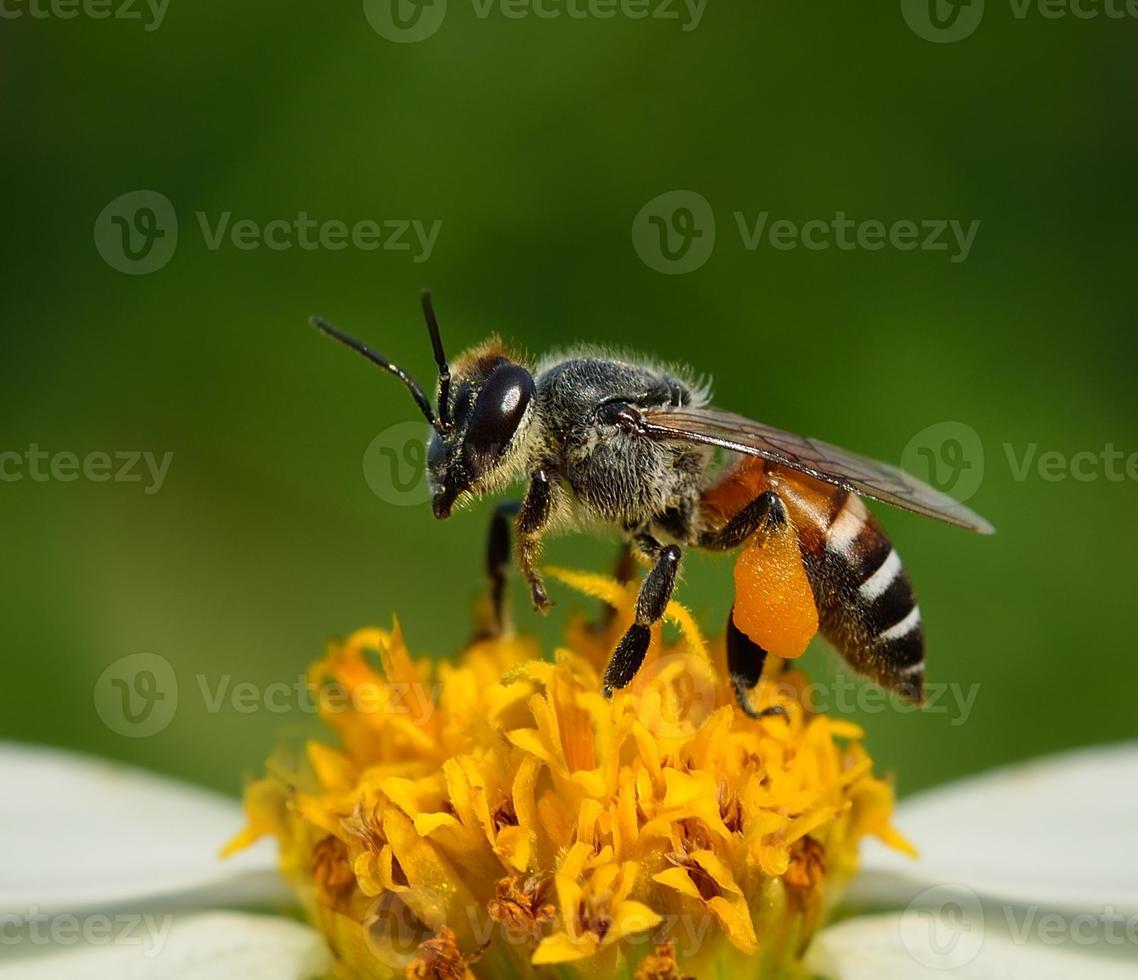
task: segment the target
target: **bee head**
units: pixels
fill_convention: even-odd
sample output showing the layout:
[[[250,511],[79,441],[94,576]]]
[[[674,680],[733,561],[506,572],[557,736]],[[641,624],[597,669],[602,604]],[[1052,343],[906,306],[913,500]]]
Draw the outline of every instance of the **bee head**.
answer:
[[[510,464],[517,457],[529,430],[535,386],[530,371],[503,355],[495,344],[475,351],[463,359],[455,375],[445,423],[435,429],[428,448],[427,465],[435,517],[442,519],[448,517],[457,499],[464,495],[478,495],[494,490],[509,479],[514,469]]]
[[[436,410],[413,377],[380,354],[321,319],[313,316],[311,324],[403,380],[434,431],[427,452],[427,472],[435,517],[447,518],[459,497],[483,495],[508,481],[530,427],[535,384],[527,368],[509,359],[494,341],[465,355],[458,363],[453,378],[446,358],[429,293],[423,291],[422,304],[438,369]]]

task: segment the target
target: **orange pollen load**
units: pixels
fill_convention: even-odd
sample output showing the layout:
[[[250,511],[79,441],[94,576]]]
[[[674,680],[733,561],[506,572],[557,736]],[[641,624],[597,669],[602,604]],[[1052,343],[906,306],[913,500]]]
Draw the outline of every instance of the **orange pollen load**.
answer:
[[[792,533],[776,533],[764,537],[759,535],[739,553],[734,572],[736,595],[733,619],[736,626],[753,641],[773,656],[790,659],[801,655],[819,628],[817,608],[802,560],[796,535]]]

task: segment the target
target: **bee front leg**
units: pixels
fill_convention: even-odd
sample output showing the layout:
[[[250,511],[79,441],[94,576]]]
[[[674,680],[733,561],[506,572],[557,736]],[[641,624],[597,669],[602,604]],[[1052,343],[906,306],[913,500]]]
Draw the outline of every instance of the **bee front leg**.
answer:
[[[622,637],[606,668],[603,681],[603,693],[610,698],[613,691],[625,687],[639,670],[649,646],[651,637],[651,626],[661,619],[673,593],[682,554],[679,547],[672,545],[661,549],[653,543],[658,550],[653,566],[641,585],[636,606],[635,620]]]
[[[517,556],[519,565],[528,582],[534,607],[540,612],[546,613],[552,604],[548,596],[540,573],[537,567],[541,551],[541,535],[549,519],[552,507],[552,483],[548,474],[544,469],[540,469],[531,476],[530,484],[518,514],[516,525],[518,534]]]

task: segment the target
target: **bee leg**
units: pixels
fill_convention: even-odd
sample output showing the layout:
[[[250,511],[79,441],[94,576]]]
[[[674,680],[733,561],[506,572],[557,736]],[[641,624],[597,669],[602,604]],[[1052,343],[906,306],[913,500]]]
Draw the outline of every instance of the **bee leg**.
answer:
[[[738,629],[734,622],[734,606],[727,618],[726,633],[726,645],[728,670],[740,709],[751,718],[759,718],[778,715],[786,717],[786,710],[780,706],[774,706],[759,710],[754,708],[751,702],[751,696],[760,681],[768,653]]]
[[[632,680],[642,663],[650,643],[652,625],[661,619],[672,595],[682,554],[680,548],[674,545],[659,549],[659,545],[653,540],[651,544],[658,550],[653,566],[641,585],[636,606],[635,620],[622,637],[606,668],[603,681],[603,693],[610,698],[613,690],[623,688]]]
[[[510,523],[521,507],[521,501],[512,500],[498,503],[493,511],[488,535],[486,557],[486,572],[489,584],[490,622],[486,628],[480,632],[482,636],[499,636],[510,631],[509,613],[506,598],[507,575],[511,551]]]
[[[698,539],[698,547],[710,550],[730,550],[740,545],[755,532],[765,527],[773,529],[786,523],[786,510],[781,500],[774,491],[766,490],[748,504],[721,527],[702,532]]]
[[[539,612],[546,613],[552,605],[537,566],[541,551],[541,534],[548,521],[552,507],[552,482],[544,469],[538,469],[531,477],[530,484],[517,517],[518,544],[517,548],[518,562],[528,582],[534,607]]]

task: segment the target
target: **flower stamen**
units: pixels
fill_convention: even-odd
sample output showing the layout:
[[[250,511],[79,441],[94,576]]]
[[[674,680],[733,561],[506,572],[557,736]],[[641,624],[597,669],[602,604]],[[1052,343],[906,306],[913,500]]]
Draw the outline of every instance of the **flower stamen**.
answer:
[[[894,799],[890,784],[874,776],[857,725],[811,713],[806,677],[794,670],[756,688],[756,703],[784,708],[785,717],[754,720],[737,709],[729,686],[722,641],[707,645],[689,612],[672,603],[666,615],[681,627],[674,642],[655,629],[643,668],[628,686],[606,701],[598,681],[617,636],[632,616],[637,590],[597,576],[558,571],[553,576],[614,606],[614,617],[596,629],[576,621],[551,662],[538,659],[532,639],[506,636],[477,640],[452,664],[412,659],[399,628],[362,630],[330,649],[308,674],[323,718],[335,733],[336,746],[311,742],[301,761],[277,762],[245,794],[249,825],[230,845],[234,850],[267,833],[279,840],[281,868],[336,955],[342,977],[458,980],[504,976],[665,980],[724,975],[755,977],[782,974],[795,963],[857,863],[858,844],[870,834],[903,851],[910,846],[888,825]]]

